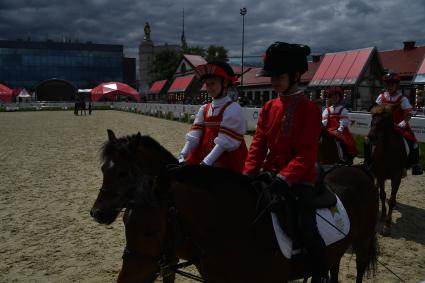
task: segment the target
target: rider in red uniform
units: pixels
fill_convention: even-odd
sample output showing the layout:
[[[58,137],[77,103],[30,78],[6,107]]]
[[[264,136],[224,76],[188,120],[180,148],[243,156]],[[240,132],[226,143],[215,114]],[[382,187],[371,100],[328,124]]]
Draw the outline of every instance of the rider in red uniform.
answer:
[[[241,172],[243,168],[247,153],[247,148],[244,140],[245,126],[245,120],[240,105],[232,101],[227,95],[227,89],[235,83],[237,79],[232,69],[227,63],[219,61],[216,61],[196,67],[195,73],[201,83],[205,83],[208,94],[212,98],[212,102],[203,105],[199,110],[191,129],[186,136],[186,143],[179,156],[179,161],[189,164],[201,164],[215,166],[229,169],[237,172]]]
[[[322,123],[329,133],[335,136],[338,140],[338,141],[342,142],[346,157],[346,163],[352,165],[354,157],[356,157],[358,153],[356,146],[355,140],[350,132],[348,127],[349,123],[348,114],[348,110],[341,104],[344,94],[343,90],[339,87],[332,87],[327,90],[328,101],[330,105],[323,111],[322,116]]]
[[[307,57],[310,53],[310,48],[304,45],[276,42],[267,49],[264,57],[262,72],[258,75],[270,77],[272,86],[279,96],[265,103],[259,115],[256,132],[253,138],[245,165],[244,174],[255,176],[261,171],[271,171],[278,173],[271,185],[271,191],[282,195],[289,190],[297,196],[297,206],[302,237],[308,251],[313,275],[312,282],[326,282],[328,266],[325,254],[325,244],[318,231],[314,203],[315,189],[314,185],[317,174],[316,167],[317,152],[321,128],[321,117],[319,108],[308,99],[298,87],[302,74],[308,70]]]
[[[420,155],[420,151],[417,140],[409,124],[409,121],[412,116],[412,107],[407,97],[406,97],[399,91],[400,79],[399,75],[395,73],[389,73],[384,76],[384,81],[387,87],[385,91],[379,95],[375,102],[379,105],[399,105],[399,107],[395,107],[393,114],[394,126],[396,131],[405,138],[409,146],[410,150],[409,160],[412,168],[412,175],[423,175],[423,169],[419,163]],[[365,142],[365,163],[370,164],[371,157],[370,146]]]

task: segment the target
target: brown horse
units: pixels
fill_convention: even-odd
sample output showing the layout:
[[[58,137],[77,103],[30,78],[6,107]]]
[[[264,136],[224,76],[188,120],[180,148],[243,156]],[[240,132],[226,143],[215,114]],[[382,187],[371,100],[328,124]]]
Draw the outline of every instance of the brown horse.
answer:
[[[302,254],[296,256],[291,260],[286,259],[278,249],[270,218],[266,217],[254,225],[257,214],[256,206],[258,198],[257,191],[251,186],[252,178],[221,169],[204,166],[185,166],[163,174],[156,179],[155,187],[143,186],[135,197],[138,201],[139,213],[131,213],[126,228],[127,237],[132,233],[141,253],[139,259],[146,259],[134,267],[133,281],[143,282],[155,269],[155,262],[160,258],[166,258],[176,253],[175,246],[182,239],[188,239],[198,250],[201,274],[207,282],[285,282],[292,279],[308,277],[311,273],[310,267],[305,264],[306,256]],[[331,274],[332,282],[337,282],[340,259],[351,244],[356,255],[357,271],[357,282],[361,282],[365,271],[376,263],[376,245],[375,228],[378,209],[378,192],[371,177],[359,167],[338,167],[325,176],[325,183],[331,186],[344,205],[349,216],[351,228],[349,234],[343,239],[329,246],[327,250],[327,255],[331,264]],[[125,195],[133,189],[130,187],[124,188],[123,184],[128,183],[125,175],[120,175],[118,180],[107,179],[113,183],[103,183],[113,193],[116,189]],[[138,153],[128,156],[126,162],[114,163],[114,167],[142,162]],[[114,152],[109,151],[105,156],[108,161],[108,155],[117,156]],[[143,237],[143,231],[155,231]],[[122,172],[127,170],[115,169]]]
[[[321,134],[318,146],[318,162],[323,165],[345,164],[347,162],[342,159],[339,151],[339,147],[337,144],[337,139],[334,135],[330,134],[326,128],[322,126]]]
[[[158,261],[148,257],[136,256],[142,254],[156,252],[153,245],[139,245],[139,239],[148,239],[157,236],[156,232],[161,230],[154,227],[162,223],[151,223],[144,221],[145,225],[139,225],[132,220],[139,215],[156,215],[156,207],[151,203],[149,207],[143,206],[143,202],[137,201],[137,196],[143,195],[143,199],[150,199],[146,194],[138,194],[139,191],[150,191],[145,188],[152,187],[153,181],[166,165],[178,163],[175,157],[150,137],[139,134],[117,139],[113,131],[108,130],[109,141],[102,147],[102,155],[103,163],[102,167],[103,177],[103,183],[98,196],[90,212],[91,215],[97,222],[108,225],[114,222],[120,211],[126,209],[123,217],[126,233],[126,248],[123,257],[123,264],[117,282],[133,282],[134,274],[145,278],[136,282],[155,282],[156,274],[160,269]],[[178,258],[196,260],[196,249],[185,239],[178,244],[174,262]],[[174,282],[174,272],[168,272],[163,282]],[[139,268],[145,264],[149,269]],[[138,227],[136,231],[133,227]]]
[[[371,109],[372,118],[370,131],[367,138],[372,145],[371,168],[376,177],[380,188],[381,210],[381,221],[385,221],[382,232],[385,236],[391,233],[392,214],[393,210],[396,204],[396,196],[407,165],[407,156],[402,136],[395,131],[392,113],[395,106],[385,105],[378,105]],[[386,210],[386,205],[385,180],[391,180],[391,196],[388,201],[388,214]]]

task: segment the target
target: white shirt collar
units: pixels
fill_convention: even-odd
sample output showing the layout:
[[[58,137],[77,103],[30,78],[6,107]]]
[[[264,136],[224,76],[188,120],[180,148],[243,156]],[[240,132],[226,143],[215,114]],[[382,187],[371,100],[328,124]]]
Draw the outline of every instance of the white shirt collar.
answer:
[[[217,99],[213,99],[212,102],[212,106],[214,107],[218,107],[222,106],[228,102],[232,100],[227,96],[223,96],[225,97],[221,97]]]

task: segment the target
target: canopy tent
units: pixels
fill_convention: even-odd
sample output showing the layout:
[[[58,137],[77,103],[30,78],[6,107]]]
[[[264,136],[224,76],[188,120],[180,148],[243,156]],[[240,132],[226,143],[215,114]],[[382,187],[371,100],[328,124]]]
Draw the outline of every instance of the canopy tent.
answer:
[[[417,84],[425,84],[425,56],[420,66],[414,79],[414,83]]]
[[[106,82],[108,83],[103,83],[99,85],[92,89],[91,93],[92,101],[97,101],[101,99],[102,97],[106,97],[109,100],[114,100],[114,96],[115,97],[120,94],[129,96],[135,100],[135,101],[140,102],[140,97],[138,91],[126,84],[118,82]]]
[[[8,103],[12,102],[13,98],[13,90],[6,86],[2,84],[0,84],[0,101],[5,102],[3,103]]]
[[[23,89],[22,89],[17,97],[24,98],[31,98],[31,96],[25,88]]]

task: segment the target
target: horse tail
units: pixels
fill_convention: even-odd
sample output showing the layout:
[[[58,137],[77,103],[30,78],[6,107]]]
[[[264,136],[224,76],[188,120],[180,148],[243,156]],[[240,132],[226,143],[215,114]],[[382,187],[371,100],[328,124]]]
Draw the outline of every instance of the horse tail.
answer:
[[[366,273],[368,277],[370,275],[375,276],[377,268],[378,258],[378,257],[380,253],[379,245],[376,233],[375,233],[372,238],[370,242],[369,247],[367,260]]]

